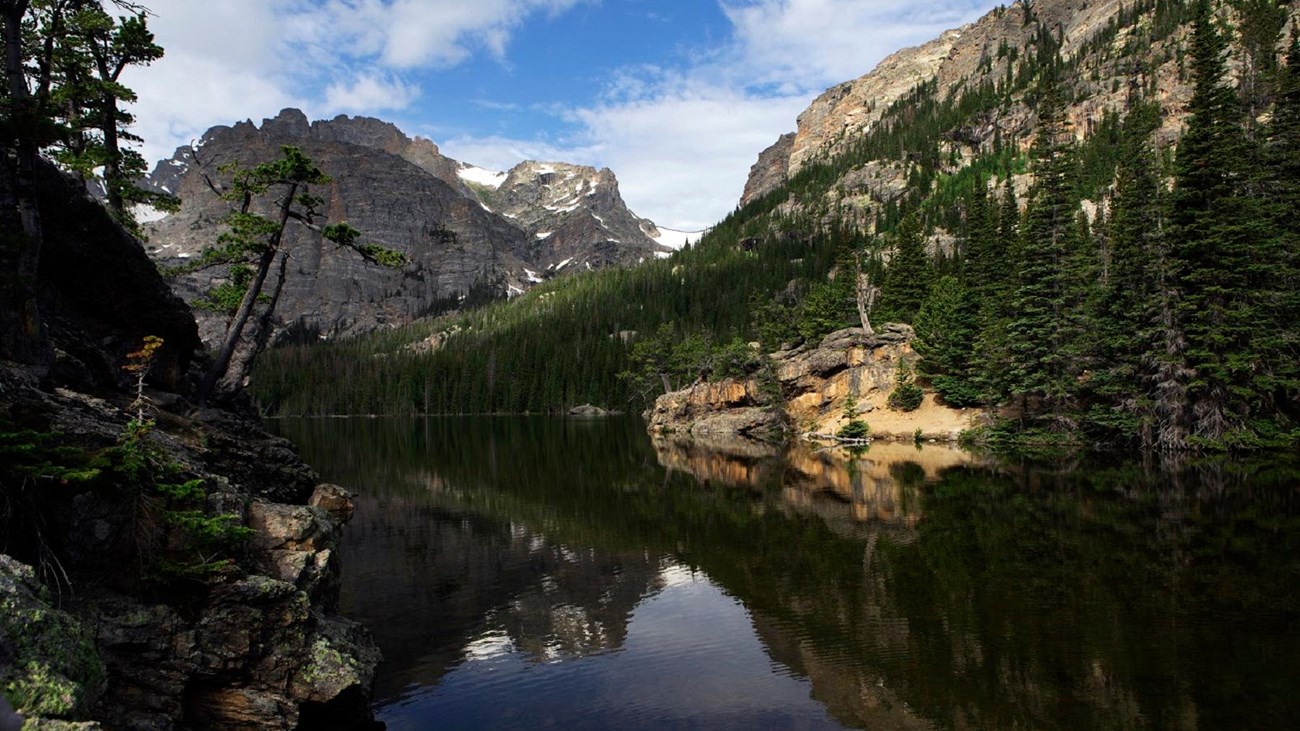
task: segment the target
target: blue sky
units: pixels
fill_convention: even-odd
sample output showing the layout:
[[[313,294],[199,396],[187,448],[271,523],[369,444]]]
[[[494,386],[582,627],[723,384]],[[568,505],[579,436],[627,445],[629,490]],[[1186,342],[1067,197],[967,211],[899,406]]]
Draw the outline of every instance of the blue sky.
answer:
[[[214,125],[273,116],[284,106],[298,106],[314,119],[344,114],[375,116],[395,123],[408,134],[428,137],[452,158],[502,171],[525,159],[565,161],[613,168],[630,208],[664,226],[694,231],[716,222],[734,207],[756,155],[782,133],[795,130],[797,114],[825,88],[864,74],[888,54],[974,20],[996,4],[987,0],[666,0],[150,0],[151,24],[167,54],[151,68],[133,70],[127,81],[141,96],[136,109],[146,157],[159,160]]]

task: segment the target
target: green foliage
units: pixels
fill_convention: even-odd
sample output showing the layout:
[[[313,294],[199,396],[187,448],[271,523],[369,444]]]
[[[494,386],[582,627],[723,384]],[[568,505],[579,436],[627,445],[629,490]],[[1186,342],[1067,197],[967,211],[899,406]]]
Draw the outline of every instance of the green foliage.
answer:
[[[946,276],[936,282],[915,320],[916,339],[914,347],[921,358],[917,366],[919,373],[929,379],[936,392],[947,404],[957,407],[975,406],[982,402],[971,345],[979,328],[978,314],[979,302],[975,295],[954,276]]]
[[[626,383],[633,393],[633,401],[641,405],[650,404],[659,394],[683,388],[697,380],[717,381],[725,379],[745,379],[765,368],[767,364],[762,355],[743,340],[736,338],[722,345],[714,345],[703,334],[694,333],[681,337],[666,323],[652,336],[636,338],[628,355],[629,368],[619,374],[619,378]]]
[[[38,98],[46,107],[46,111],[61,123],[62,133],[52,152],[58,163],[86,179],[97,179],[102,183],[109,212],[130,231],[139,235],[139,226],[132,211],[133,204],[147,204],[163,210],[174,210],[179,202],[172,196],[143,189],[137,184],[148,172],[146,159],[128,145],[142,141],[129,130],[135,119],[125,106],[137,101],[136,94],[122,83],[121,76],[131,67],[148,65],[163,56],[163,49],[155,43],[144,12],[114,18],[98,1],[73,2],[36,2],[29,10],[28,30]]]
[[[139,546],[143,579],[165,581],[206,577],[227,573],[234,569],[237,555],[254,531],[239,523],[238,517],[230,514],[210,514],[206,506],[207,490],[203,479],[184,479],[183,472],[149,437],[155,426],[153,420],[133,418],[128,423],[117,445],[105,451],[97,460],[115,483],[124,486],[138,503],[145,530],[140,532]],[[157,523],[151,531],[148,523]]]
[[[367,244],[357,247],[357,251],[363,255],[366,259],[388,268],[400,269],[409,264],[409,258],[404,253],[376,244]]]
[[[918,214],[914,212],[903,217],[895,231],[892,247],[892,255],[885,273],[882,301],[885,319],[912,323],[921,307],[930,286],[930,263],[925,247],[925,229]]]
[[[894,410],[908,412],[914,411],[919,408],[923,400],[924,392],[916,383],[915,372],[910,364],[903,362],[898,365],[896,372],[895,387],[888,397],[887,402],[890,408]]]
[[[842,426],[836,433],[837,438],[847,440],[862,440],[867,439],[870,435],[870,427],[868,423],[859,419],[855,419]]]
[[[193,308],[224,314],[228,316],[234,315],[247,291],[254,274],[253,268],[246,264],[235,264],[230,267],[228,280],[215,284],[204,296],[196,298],[192,303]],[[258,301],[264,304],[270,301],[268,295],[260,295]]]

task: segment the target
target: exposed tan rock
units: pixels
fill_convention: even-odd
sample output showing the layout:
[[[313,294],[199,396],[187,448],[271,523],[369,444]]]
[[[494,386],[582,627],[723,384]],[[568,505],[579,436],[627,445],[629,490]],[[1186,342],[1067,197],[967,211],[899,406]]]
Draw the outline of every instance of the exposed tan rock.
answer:
[[[728,379],[714,383],[699,382],[685,389],[660,396],[646,415],[651,433],[673,433],[706,436],[746,436],[761,439],[780,434],[782,422],[778,414],[766,406],[767,402],[756,382]]]
[[[286,582],[305,592],[314,599],[322,600],[332,606],[337,592],[337,558],[333,550],[341,533],[342,523],[323,507],[288,505],[256,501],[249,508],[249,526],[257,532],[252,542],[260,551],[259,567],[270,577]]]
[[[779,187],[787,181],[791,153],[795,139],[795,133],[788,133],[780,137],[773,145],[762,152],[755,164],[751,167],[741,201],[743,206],[766,193]]]
[[[335,484],[322,483],[316,487],[308,502],[309,506],[320,508],[332,515],[340,523],[346,523],[351,519],[354,509],[355,493]]]
[[[817,346],[805,346],[770,354],[782,395],[780,409],[773,407],[755,380],[695,384],[687,389],[662,395],[646,414],[651,432],[703,437],[776,435],[784,423],[799,432],[834,434],[851,419],[844,413],[850,394],[857,403],[856,417],[868,421],[873,438],[913,439],[919,429],[923,439],[952,441],[964,430],[974,426],[980,411],[952,409],[936,402],[934,393],[925,394],[921,407],[911,412],[896,412],[888,407],[888,397],[895,387],[897,370],[902,363],[918,359],[910,344],[915,334],[908,324],[887,323],[870,337],[860,328],[846,328],[826,335]]]

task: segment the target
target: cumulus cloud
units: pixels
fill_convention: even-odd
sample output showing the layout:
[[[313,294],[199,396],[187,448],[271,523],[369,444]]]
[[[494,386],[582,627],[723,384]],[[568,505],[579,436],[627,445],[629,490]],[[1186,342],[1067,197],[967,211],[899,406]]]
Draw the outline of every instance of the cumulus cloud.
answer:
[[[824,88],[861,75],[894,50],[925,41],[992,8],[994,0],[939,0],[928,4],[904,0],[714,0],[732,27],[724,40],[696,49],[680,49],[657,64],[604,71],[606,84],[589,99],[542,105],[564,131],[512,138],[472,133],[437,142],[449,156],[503,170],[524,159],[553,159],[610,167],[619,177],[625,198],[634,210],[670,227],[694,229],[714,223],[735,205],[756,154],[795,126],[795,116]],[[133,69],[128,81],[141,95],[136,109],[148,159],[162,158],[212,125],[272,116],[285,106],[298,106],[315,119],[343,112],[416,118],[419,73],[448,68],[484,53],[506,64],[512,35],[532,19],[560,14],[590,0],[151,0],[152,26],[168,55],[148,70]],[[507,111],[513,100],[466,102]]]
[[[945,30],[973,20],[994,5],[986,0],[944,0],[940,2],[921,3],[905,0],[722,0],[721,7],[734,27],[738,54],[755,83],[767,83],[794,88],[837,83],[861,76],[892,51],[929,40]]]
[[[346,112],[370,112],[381,110],[404,109],[419,97],[419,88],[394,77],[382,77],[372,74],[362,74],[348,82],[337,82],[329,85],[325,91],[325,105],[328,109]]]
[[[453,157],[503,169],[522,152],[533,159],[548,158],[610,167],[618,176],[624,198],[635,212],[672,228],[697,230],[715,223],[735,206],[756,156],[782,133],[794,130],[796,117],[824,88],[863,75],[888,54],[906,46],[925,42],[947,29],[969,22],[993,7],[992,0],[952,0],[920,4],[907,0],[721,0],[720,5],[734,29],[729,42],[696,51],[684,68],[645,65],[621,69],[610,77],[600,98],[585,106],[559,112],[575,129],[565,140],[526,140],[465,136],[446,141],[442,149]]]
[[[150,0],[150,25],[167,55],[147,70],[132,69],[125,81],[140,93],[136,111],[146,143],[143,153],[152,160],[164,157],[212,125],[272,116],[286,105],[302,107],[309,116],[331,116],[340,112],[369,113],[407,109],[420,95],[419,87],[405,75],[416,70],[452,66],[481,51],[503,59],[513,32],[534,15],[554,15],[588,0],[263,0]]]

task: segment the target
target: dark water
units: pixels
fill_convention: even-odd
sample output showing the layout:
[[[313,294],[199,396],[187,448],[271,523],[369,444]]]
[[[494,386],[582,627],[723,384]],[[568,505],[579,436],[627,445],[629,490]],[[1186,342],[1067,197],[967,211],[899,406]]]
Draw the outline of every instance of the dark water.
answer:
[[[637,420],[584,421],[536,418],[290,421],[278,424],[324,477],[358,491],[357,515],[345,535],[343,611],[371,626],[386,656],[377,687],[377,714],[393,729],[551,728],[878,729],[1300,729],[1300,481],[1295,460],[1272,457],[1248,463],[1058,465],[1051,469],[996,465],[944,448],[878,444],[856,459],[803,450],[775,456],[741,444],[706,448],[651,442]]]

